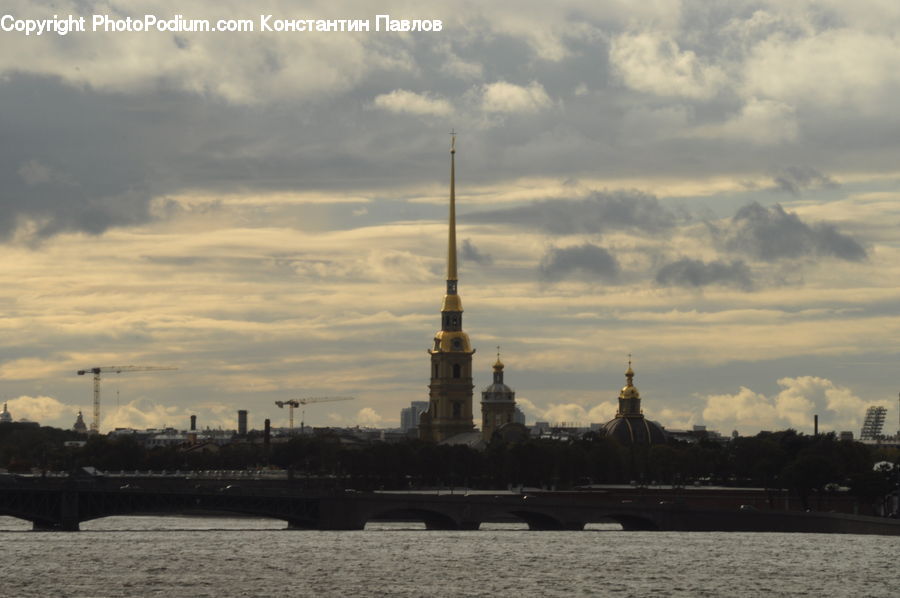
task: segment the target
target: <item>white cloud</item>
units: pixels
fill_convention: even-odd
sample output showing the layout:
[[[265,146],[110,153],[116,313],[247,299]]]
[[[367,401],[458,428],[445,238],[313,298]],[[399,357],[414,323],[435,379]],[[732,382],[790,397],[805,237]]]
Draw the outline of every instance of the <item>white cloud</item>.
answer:
[[[748,142],[759,145],[768,145],[795,141],[799,135],[794,106],[778,101],[751,97],[741,109],[740,113],[723,123],[698,127],[689,135],[711,139],[724,139]]]
[[[76,411],[72,406],[67,405],[52,397],[44,396],[20,396],[6,401],[10,414],[15,421],[27,420],[45,425],[54,425],[68,427],[74,424]]]
[[[893,110],[896,93],[900,87],[900,43],[894,35],[879,35],[853,29],[835,29],[797,39],[784,35],[774,35],[755,46],[746,61],[743,71],[745,93],[752,96],[764,97],[792,104],[798,103],[862,109],[868,112]]]
[[[712,427],[725,431],[736,429],[745,431],[762,429],[771,430],[792,428],[807,432],[812,431],[814,415],[819,415],[820,431],[858,430],[867,406],[878,403],[861,399],[848,388],[840,386],[825,378],[810,376],[778,379],[781,390],[775,395],[770,397],[742,386],[737,394],[710,395],[706,397],[703,418]]]
[[[366,407],[359,410],[356,416],[356,420],[358,424],[367,427],[382,427],[384,420],[372,407]]]
[[[428,93],[422,94],[400,89],[384,94],[375,97],[374,106],[395,113],[408,113],[423,116],[446,116],[452,114],[453,108],[447,100],[435,97]]]
[[[517,397],[517,406],[525,413],[536,421],[546,421],[552,424],[559,424],[563,423],[585,425],[593,423],[605,423],[611,420],[615,415],[617,407],[615,403],[606,401],[590,407],[586,407],[577,403],[550,403],[548,407],[540,407],[527,398]]]
[[[682,97],[696,99],[709,99],[719,91],[727,80],[724,70],[716,65],[707,63],[691,50],[682,51],[675,40],[665,34],[654,32],[620,34],[611,41],[610,61],[616,73],[625,85],[633,89],[664,97]]]
[[[162,404],[145,399],[138,399],[119,406],[112,405],[108,399],[103,406],[100,428],[104,432],[118,427],[138,429],[159,428],[170,426],[182,429],[186,428],[190,413],[186,408]],[[89,424],[89,416],[85,413],[85,421]]]
[[[539,83],[534,81],[525,87],[502,81],[485,85],[482,89],[482,109],[487,112],[494,113],[535,113],[550,106],[552,103],[543,86]]]

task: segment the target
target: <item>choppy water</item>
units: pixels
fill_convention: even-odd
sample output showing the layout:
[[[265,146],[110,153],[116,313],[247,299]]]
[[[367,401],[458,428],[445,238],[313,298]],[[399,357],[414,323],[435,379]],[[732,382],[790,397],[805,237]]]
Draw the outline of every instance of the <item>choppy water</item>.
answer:
[[[114,517],[83,524],[79,533],[30,532],[30,524],[0,516],[0,596],[11,598],[39,597],[232,596],[636,596],[792,596],[867,597],[896,596],[900,586],[895,556],[900,552],[900,537],[788,534],[621,532],[614,526],[598,526],[582,532],[532,532],[513,526],[494,525],[476,532],[427,531],[414,524],[381,524],[356,532],[287,531],[279,520],[160,517]]]

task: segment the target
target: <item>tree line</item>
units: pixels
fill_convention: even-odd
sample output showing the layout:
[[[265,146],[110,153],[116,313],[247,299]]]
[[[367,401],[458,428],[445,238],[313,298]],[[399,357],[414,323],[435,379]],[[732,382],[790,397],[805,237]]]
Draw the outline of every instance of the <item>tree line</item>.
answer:
[[[900,463],[900,450],[838,440],[834,434],[805,435],[792,430],[765,433],[718,442],[701,437],[692,443],[674,440],[650,447],[623,446],[614,439],[592,433],[571,441],[531,439],[513,444],[496,440],[480,451],[464,446],[444,446],[412,439],[398,442],[349,442],[336,433],[300,436],[266,446],[260,435],[234,439],[231,443],[207,451],[175,446],[145,448],[133,437],[86,436],[54,428],[7,424],[0,427],[0,466],[12,472],[63,471],[89,466],[106,471],[161,471],[285,469],[297,480],[332,480],[350,489],[406,489],[460,486],[483,489],[501,489],[513,486],[570,489],[596,484],[691,485],[700,484],[794,489],[802,495],[817,489],[846,487],[858,495],[868,497],[883,496],[897,488],[897,471],[872,471],[876,462]],[[65,441],[86,440],[83,447],[65,447]]]

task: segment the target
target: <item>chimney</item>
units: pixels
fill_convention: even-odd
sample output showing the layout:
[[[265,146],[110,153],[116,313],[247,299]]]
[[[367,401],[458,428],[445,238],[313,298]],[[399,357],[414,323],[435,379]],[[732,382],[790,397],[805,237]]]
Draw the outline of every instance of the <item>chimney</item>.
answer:
[[[816,413],[814,416],[814,435],[818,437],[818,416]]]
[[[188,435],[188,443],[194,446],[197,442],[196,421],[197,417],[196,415],[190,415],[190,429]]]

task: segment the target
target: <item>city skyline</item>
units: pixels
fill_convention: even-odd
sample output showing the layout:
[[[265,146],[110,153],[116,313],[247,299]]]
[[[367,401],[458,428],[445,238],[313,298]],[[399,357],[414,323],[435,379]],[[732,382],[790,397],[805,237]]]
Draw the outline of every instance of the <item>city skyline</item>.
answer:
[[[627,3],[531,2],[515,13],[491,4],[435,3],[424,9],[393,1],[312,3],[300,15],[290,2],[219,3],[187,8],[173,2],[147,1],[134,13],[207,18],[375,18],[376,13],[443,21],[440,33],[72,33],[64,37],[0,32],[0,151],[3,263],[0,285],[0,382],[12,415],[70,428],[77,412],[91,413],[91,383],[76,370],[109,365],[174,366],[179,370],[104,377],[102,428],[180,426],[195,412],[201,427],[228,426],[239,408],[279,426],[287,416],[273,401],[307,396],[352,395],[358,400],[308,409],[309,424],[399,426],[400,409],[428,397],[427,357],[444,294],[449,131],[456,127],[459,285],[472,344],[475,394],[490,383],[496,345],[502,345],[507,380],[528,420],[603,423],[612,419],[630,352],[647,417],[673,429],[698,425],[745,434],[790,427],[810,433],[817,413],[822,431],[859,430],[867,406],[887,406],[887,433],[897,425],[900,239],[898,117],[892,103],[900,84],[900,8],[888,3],[799,2],[667,3],[635,7]],[[98,3],[15,3],[7,12],[32,19],[102,10]]]

